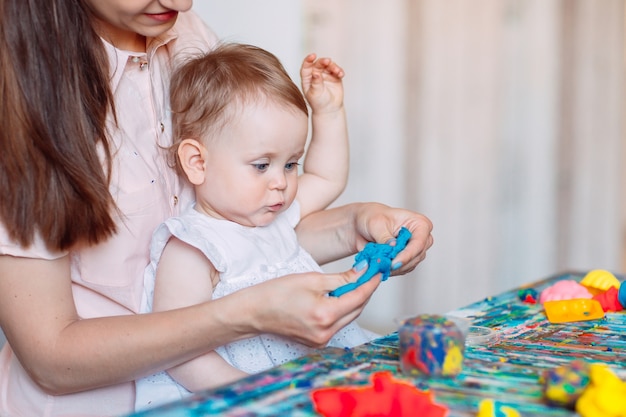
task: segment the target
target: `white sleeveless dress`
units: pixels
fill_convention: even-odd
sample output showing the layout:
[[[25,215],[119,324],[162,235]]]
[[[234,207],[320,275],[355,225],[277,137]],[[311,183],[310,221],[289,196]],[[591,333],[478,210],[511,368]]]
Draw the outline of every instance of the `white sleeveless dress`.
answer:
[[[246,227],[230,221],[214,219],[191,209],[179,217],[170,218],[157,229],[153,236],[150,253],[150,264],[146,270],[144,279],[146,292],[142,304],[142,312],[151,312],[156,267],[167,241],[173,236],[201,250],[220,274],[220,281],[214,289],[213,300],[239,290],[283,275],[322,270],[309,254],[299,245],[294,228],[299,221],[299,205],[295,201],[291,207],[279,215],[273,223],[264,227]],[[265,334],[259,336],[235,342],[220,347],[215,351],[231,365],[247,373],[254,374],[310,353],[311,349],[297,342],[273,334]],[[136,382],[136,411],[182,398],[190,393],[179,385],[164,371]],[[328,345],[333,347],[348,348],[370,341],[378,335],[361,328],[354,322],[339,331],[331,340]],[[268,303],[281,301],[267,299]]]

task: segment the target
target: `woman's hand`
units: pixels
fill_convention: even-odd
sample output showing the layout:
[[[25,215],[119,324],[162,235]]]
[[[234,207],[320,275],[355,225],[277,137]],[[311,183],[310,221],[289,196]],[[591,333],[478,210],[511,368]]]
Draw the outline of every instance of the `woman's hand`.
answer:
[[[346,272],[334,274],[324,274],[315,272],[289,275],[271,280],[237,292],[228,296],[230,305],[235,305],[235,298],[239,298],[237,305],[245,307],[233,319],[246,321],[242,323],[231,323],[236,328],[240,326],[244,328],[252,322],[258,333],[272,333],[295,339],[304,344],[315,347],[324,347],[335,333],[358,317],[380,282],[380,274],[356,289],[340,297],[328,297],[329,292],[347,283],[356,281],[358,277],[364,273],[365,269],[358,271],[354,268]]]
[[[395,268],[393,275],[404,274],[411,271],[425,258],[427,250],[432,246],[433,242],[431,221],[423,215],[406,209],[394,208],[378,203],[355,203],[339,207],[313,213],[303,218],[296,229],[301,245],[311,253],[318,263],[322,264],[343,258],[354,254],[359,251],[369,242],[386,243],[394,239],[402,226],[406,227],[412,234],[406,248],[397,255],[392,264]]]
[[[356,250],[360,250],[369,242],[387,243],[394,241],[401,227],[406,227],[412,235],[405,248],[394,259],[392,263],[392,275],[406,274],[414,269],[419,263],[425,259],[427,250],[433,245],[432,228],[432,223],[427,217],[409,210],[390,207],[375,203],[362,204],[356,214],[355,236]]]

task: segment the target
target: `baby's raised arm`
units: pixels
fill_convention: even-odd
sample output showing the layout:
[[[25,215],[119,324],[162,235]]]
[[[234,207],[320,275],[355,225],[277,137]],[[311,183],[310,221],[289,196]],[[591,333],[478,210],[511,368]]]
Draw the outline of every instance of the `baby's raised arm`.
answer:
[[[300,204],[302,216],[325,208],[339,196],[346,186],[349,168],[349,147],[346,118],[343,100],[344,93],[342,80],[344,75],[344,70],[329,58],[319,58],[314,54],[310,54],[304,59],[301,69],[302,86],[303,92],[311,109],[312,136],[303,164],[303,174],[299,177],[299,181],[297,198]]]

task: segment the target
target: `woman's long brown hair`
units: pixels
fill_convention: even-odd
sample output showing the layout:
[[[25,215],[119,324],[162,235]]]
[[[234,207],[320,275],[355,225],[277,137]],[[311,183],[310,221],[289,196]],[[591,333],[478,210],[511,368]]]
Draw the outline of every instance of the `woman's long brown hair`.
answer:
[[[115,232],[115,224],[111,215],[114,203],[108,188],[111,160],[106,131],[106,116],[113,108],[112,94],[109,86],[107,59],[102,42],[93,29],[89,12],[82,0],[0,0],[0,141],[2,148],[0,155],[0,219],[12,239],[24,246],[30,245],[38,233],[50,249],[67,249],[78,243],[98,243]]]

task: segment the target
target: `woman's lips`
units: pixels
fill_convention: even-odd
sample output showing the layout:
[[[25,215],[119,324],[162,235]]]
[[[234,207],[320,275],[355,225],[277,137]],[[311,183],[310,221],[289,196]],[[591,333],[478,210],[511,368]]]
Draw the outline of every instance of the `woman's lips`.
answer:
[[[177,17],[178,13],[179,12],[175,11],[168,11],[170,12],[158,13],[154,14],[148,13],[145,15],[152,19],[161,22],[166,22]]]

